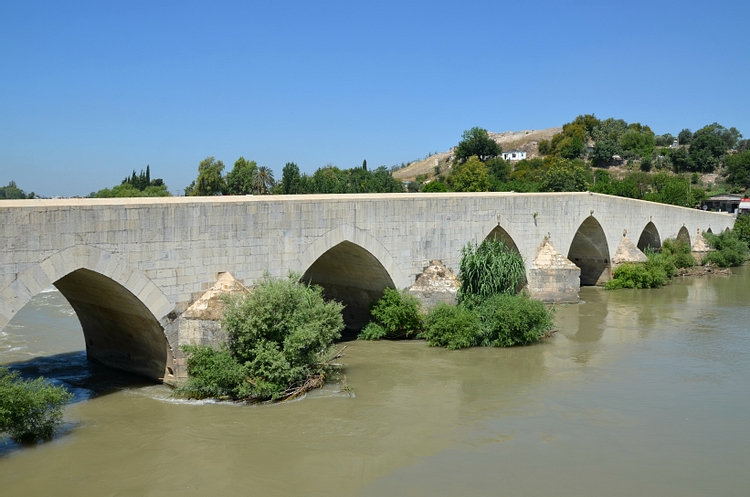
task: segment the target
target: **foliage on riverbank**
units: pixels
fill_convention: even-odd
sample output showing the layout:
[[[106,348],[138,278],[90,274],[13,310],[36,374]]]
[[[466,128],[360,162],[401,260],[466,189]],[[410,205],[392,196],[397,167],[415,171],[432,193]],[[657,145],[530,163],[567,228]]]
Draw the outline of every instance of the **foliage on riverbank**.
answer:
[[[189,380],[176,390],[176,394],[192,398],[205,398],[212,397],[249,401],[282,400],[297,395],[307,386],[319,386],[332,370],[331,360],[338,355],[332,351],[333,340],[339,337],[344,327],[341,303],[324,301],[320,287],[297,283],[295,274],[286,279],[265,278],[250,294],[226,299],[226,306],[221,325],[228,335],[228,342],[218,350],[205,346],[192,346],[183,348],[188,355],[187,365]]]
[[[704,233],[705,239],[714,250],[708,253],[703,261],[703,265],[712,265],[724,268],[729,267],[741,266],[748,259],[748,244],[739,237],[735,230],[728,230],[717,235],[710,233]]]
[[[525,271],[522,257],[498,240],[492,239],[477,245],[468,244],[463,250],[460,264],[459,279],[462,285],[458,295],[459,305],[440,304],[425,316],[419,313],[418,302],[411,296],[394,290],[386,291],[383,297],[373,308],[374,323],[370,323],[360,334],[359,338],[366,339],[415,337],[424,339],[432,346],[442,346],[452,350],[475,346],[497,346],[504,347],[529,344],[547,335],[553,327],[552,313],[544,304],[519,293],[525,279]],[[389,317],[386,325],[383,316]]]
[[[0,432],[5,432],[14,440],[20,443],[34,443],[41,439],[45,440],[51,438],[62,419],[62,409],[72,398],[72,394],[63,387],[52,385],[43,378],[28,380],[21,379],[18,372],[11,372],[6,366],[0,366]]]
[[[605,285],[605,289],[613,289],[632,288],[636,289],[651,288],[657,288],[665,285],[681,270],[695,266],[696,262],[691,253],[690,245],[686,241],[666,239],[659,252],[648,249],[645,252],[648,259],[646,263],[623,263],[614,270],[612,279]]]

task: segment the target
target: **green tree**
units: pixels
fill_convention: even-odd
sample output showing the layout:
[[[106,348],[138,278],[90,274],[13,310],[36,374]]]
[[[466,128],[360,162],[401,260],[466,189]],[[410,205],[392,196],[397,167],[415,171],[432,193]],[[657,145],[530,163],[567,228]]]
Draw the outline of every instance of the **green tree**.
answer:
[[[233,195],[245,195],[254,193],[254,187],[257,181],[258,167],[256,161],[247,161],[244,157],[240,157],[234,164],[233,169],[226,175],[226,189],[228,194]]]
[[[198,167],[198,176],[193,185],[187,187],[185,190],[186,195],[199,196],[205,196],[220,195],[226,192],[226,181],[222,174],[224,167],[223,161],[216,160],[212,155],[201,161]]]
[[[487,166],[476,156],[471,156],[464,162],[455,166],[449,180],[453,190],[457,192],[484,192],[489,191],[490,181]]]
[[[447,186],[443,182],[437,181],[432,181],[423,187],[422,192],[427,193],[434,193],[447,192],[448,190]]]
[[[621,156],[623,152],[619,142],[609,138],[605,138],[596,142],[592,155],[592,161],[594,166],[599,167],[606,167],[613,163],[613,156]]]
[[[0,187],[0,199],[23,199],[28,198],[24,191],[17,187],[16,183],[14,181],[10,181],[8,185],[4,187]],[[33,198],[31,195],[29,198]]]
[[[686,129],[681,130],[679,134],[678,135],[678,141],[679,145],[690,145],[693,135],[692,131],[690,129],[684,128]]]
[[[737,191],[750,188],[750,150],[746,150],[734,155],[730,155],[725,159],[726,181],[731,184],[733,188]]]
[[[646,126],[642,126],[638,123],[634,123],[637,125],[632,125],[620,138],[619,142],[627,158],[634,157],[650,157],[653,152],[655,144],[654,133]]]
[[[475,127],[465,131],[462,135],[462,139],[457,146],[455,152],[455,158],[457,162],[462,162],[474,156],[483,161],[499,156],[502,152],[501,147],[493,140],[489,136],[486,129]]]
[[[282,170],[281,191],[282,194],[297,194],[302,193],[301,188],[301,176],[299,168],[294,162],[287,162]]]
[[[540,191],[545,192],[560,192],[585,191],[589,188],[588,177],[588,172],[581,161],[574,161],[558,157],[551,157],[545,160],[546,170],[540,182]]]

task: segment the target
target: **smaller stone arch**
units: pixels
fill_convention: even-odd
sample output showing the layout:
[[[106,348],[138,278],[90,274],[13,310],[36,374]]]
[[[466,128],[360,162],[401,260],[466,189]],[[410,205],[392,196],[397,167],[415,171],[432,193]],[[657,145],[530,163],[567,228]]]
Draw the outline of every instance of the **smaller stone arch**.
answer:
[[[690,247],[691,245],[691,238],[688,229],[683,225],[678,232],[676,239],[678,241],[682,241],[686,242]]]
[[[611,262],[607,238],[601,225],[594,216],[590,215],[580,225],[570,245],[567,258],[581,269],[580,282],[581,286],[587,286],[602,285],[611,279]]]
[[[499,225],[498,225],[487,235],[486,240],[496,239],[502,242],[510,249],[520,254],[520,252],[516,244],[513,239],[505,229]]]
[[[644,228],[637,243],[638,250],[645,251],[649,246],[653,249],[661,249],[661,239],[657,229],[653,222],[649,222]]]

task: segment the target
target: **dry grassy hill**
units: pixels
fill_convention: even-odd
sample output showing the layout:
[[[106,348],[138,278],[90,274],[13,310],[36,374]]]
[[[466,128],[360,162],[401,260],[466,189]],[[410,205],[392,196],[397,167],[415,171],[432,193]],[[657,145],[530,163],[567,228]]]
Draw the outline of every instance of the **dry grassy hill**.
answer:
[[[529,158],[536,157],[538,153],[538,142],[544,139],[548,140],[556,133],[562,132],[561,126],[542,130],[509,131],[500,133],[489,132],[489,136],[499,144],[504,151],[517,149],[525,151]],[[450,168],[453,149],[433,155],[423,160],[414,162],[403,168],[393,173],[394,177],[403,181],[411,181],[420,175],[425,175],[428,179],[440,173],[444,173]]]

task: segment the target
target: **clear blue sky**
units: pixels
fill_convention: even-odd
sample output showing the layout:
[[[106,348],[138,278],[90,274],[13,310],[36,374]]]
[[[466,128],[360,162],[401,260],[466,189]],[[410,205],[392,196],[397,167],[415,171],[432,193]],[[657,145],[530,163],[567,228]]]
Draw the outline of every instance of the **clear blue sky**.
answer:
[[[240,155],[271,167],[279,179],[284,163],[294,160],[308,174],[328,163],[344,168],[361,165],[363,158],[371,166],[400,164],[456,145],[463,131],[476,125],[496,132],[558,126],[583,113],[642,122],[659,134],[697,128],[715,121],[750,135],[750,28],[750,1],[598,1],[310,2],[24,1],[6,0],[0,3],[0,186],[14,179],[22,189],[42,195],[82,195],[117,184],[130,172],[151,165],[152,177],[162,177],[174,193],[196,178],[198,162],[211,154],[230,167]]]

